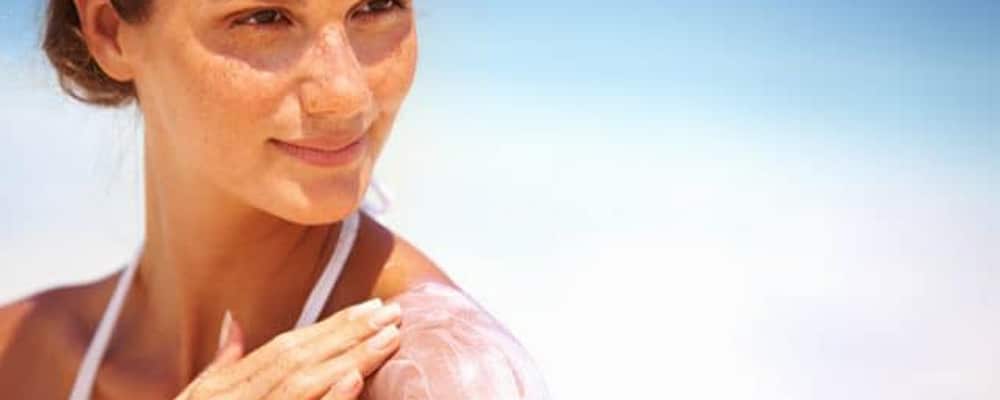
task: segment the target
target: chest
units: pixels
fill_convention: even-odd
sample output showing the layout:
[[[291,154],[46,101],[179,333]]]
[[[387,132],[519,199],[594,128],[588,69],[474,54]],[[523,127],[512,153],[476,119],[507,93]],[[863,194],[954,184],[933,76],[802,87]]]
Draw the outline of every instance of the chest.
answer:
[[[80,343],[72,332],[54,332],[51,328],[34,332],[23,332],[26,339],[8,348],[0,363],[0,398],[11,399],[66,400],[69,395],[83,358],[86,343]],[[163,372],[152,360],[124,359],[108,353],[108,358],[102,362],[95,381],[91,400],[144,399],[170,399],[180,392],[175,380]]]

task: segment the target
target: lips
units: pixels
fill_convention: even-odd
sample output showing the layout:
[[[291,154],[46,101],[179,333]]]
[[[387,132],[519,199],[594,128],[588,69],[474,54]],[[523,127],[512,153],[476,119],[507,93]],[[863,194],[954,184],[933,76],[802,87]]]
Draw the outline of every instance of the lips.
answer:
[[[271,139],[272,143],[285,153],[309,164],[328,167],[349,164],[364,153],[367,142],[365,134],[346,140],[342,137],[320,136],[285,141],[283,140]]]
[[[329,152],[341,150],[353,144],[361,139],[363,135],[358,136],[346,139],[342,137],[324,136],[315,136],[292,140],[273,140],[292,146],[302,148],[306,150],[323,151]]]

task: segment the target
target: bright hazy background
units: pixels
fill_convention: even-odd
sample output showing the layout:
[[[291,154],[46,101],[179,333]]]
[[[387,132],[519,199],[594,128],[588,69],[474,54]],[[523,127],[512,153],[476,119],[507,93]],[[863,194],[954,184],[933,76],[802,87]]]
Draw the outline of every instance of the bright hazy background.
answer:
[[[377,172],[397,200],[388,222],[432,256],[511,329],[534,354],[558,399],[676,398],[697,399],[998,399],[1000,390],[1000,3],[987,1],[756,1],[678,2],[661,0],[605,1],[496,1],[418,0],[422,49],[418,78]],[[101,112],[69,102],[56,91],[51,72],[36,49],[41,0],[4,0],[0,20],[0,202],[0,301],[4,302],[50,286],[96,278],[121,267],[141,235],[141,131],[135,111]]]

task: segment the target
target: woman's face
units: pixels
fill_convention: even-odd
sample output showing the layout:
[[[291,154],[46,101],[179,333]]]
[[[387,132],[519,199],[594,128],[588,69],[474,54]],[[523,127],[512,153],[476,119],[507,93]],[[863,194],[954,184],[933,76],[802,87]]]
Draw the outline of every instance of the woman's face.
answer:
[[[411,0],[153,0],[149,20],[136,25],[123,25],[122,46],[131,52],[134,81],[147,126],[147,154],[156,171],[173,171],[169,177],[221,189],[222,193],[283,218],[301,224],[320,224],[339,220],[357,206],[367,186],[374,163],[387,138],[399,108],[410,87],[415,69],[417,44]],[[337,152],[339,161],[321,165],[301,157],[325,157],[314,151],[296,151],[285,143],[307,139],[323,138],[327,143],[303,145],[319,149],[336,149],[355,141],[349,149]]]

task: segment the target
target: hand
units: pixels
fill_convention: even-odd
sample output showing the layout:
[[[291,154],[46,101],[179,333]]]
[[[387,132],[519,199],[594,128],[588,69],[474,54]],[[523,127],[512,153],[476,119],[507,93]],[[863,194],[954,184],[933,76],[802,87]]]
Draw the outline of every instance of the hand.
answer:
[[[243,356],[243,334],[237,323],[227,313],[220,337],[220,346],[215,358],[175,400],[203,400],[224,398],[233,400],[292,399],[356,400],[363,389],[363,379],[377,369],[399,346],[398,326],[401,312],[398,304],[383,305],[380,300],[376,299],[346,308],[315,324],[280,334],[250,354]]]

